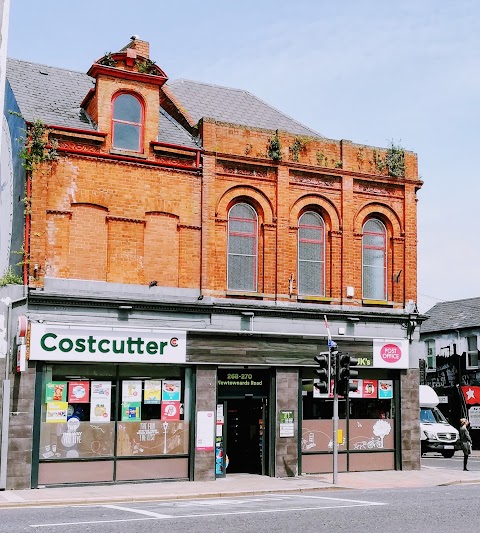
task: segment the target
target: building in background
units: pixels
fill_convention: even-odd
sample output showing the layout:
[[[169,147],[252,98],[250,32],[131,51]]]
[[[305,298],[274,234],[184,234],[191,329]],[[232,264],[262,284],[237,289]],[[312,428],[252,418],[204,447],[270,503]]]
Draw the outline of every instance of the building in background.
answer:
[[[5,117],[9,124],[13,183],[10,263],[24,285],[9,285],[0,293],[7,318],[4,372],[12,387],[5,452],[8,489],[58,484],[174,479],[207,480],[237,472],[281,477],[332,471],[332,397],[316,390],[313,356],[328,349],[325,316],[340,350],[359,357],[358,391],[340,402],[339,470],[419,469],[420,447],[418,417],[418,325],[422,319],[416,309],[417,254],[416,193],[420,186],[416,155],[393,145],[386,149],[327,139],[245,91],[185,80],[172,81],[149,56],[149,43],[134,37],[121,51],[103,55],[85,74],[17,60],[9,60]],[[14,142],[23,127],[28,130],[23,146]]]
[[[460,417],[468,417],[471,423],[471,433],[475,448],[480,446],[480,397],[479,341],[480,331],[480,298],[465,299],[438,303],[426,313],[427,318],[422,324],[420,330],[420,338],[423,348],[424,373],[422,372],[424,383],[435,389],[441,400],[439,407],[453,425],[459,427]]]

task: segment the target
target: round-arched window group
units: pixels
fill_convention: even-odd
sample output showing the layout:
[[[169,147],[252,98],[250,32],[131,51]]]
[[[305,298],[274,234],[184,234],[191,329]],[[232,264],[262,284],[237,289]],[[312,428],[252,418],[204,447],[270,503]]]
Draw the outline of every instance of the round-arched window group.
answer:
[[[248,203],[238,203],[231,206],[228,216],[227,290],[235,291],[256,292],[258,288],[258,217],[256,211]],[[326,232],[324,219],[316,211],[306,211],[301,214],[298,221],[298,252],[297,287],[299,296],[326,296],[325,252]],[[387,233],[385,225],[377,218],[369,218],[363,226],[362,243],[362,299],[387,301],[387,245]]]

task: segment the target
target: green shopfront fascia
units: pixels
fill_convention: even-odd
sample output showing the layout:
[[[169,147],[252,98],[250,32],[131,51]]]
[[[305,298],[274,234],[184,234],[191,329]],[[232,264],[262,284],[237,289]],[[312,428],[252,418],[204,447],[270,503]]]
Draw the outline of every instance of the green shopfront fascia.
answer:
[[[37,360],[32,487],[78,483],[93,483],[164,479],[189,479],[191,426],[193,403],[193,372],[186,364],[186,335],[184,331],[138,330],[66,325],[31,324],[29,360]]]

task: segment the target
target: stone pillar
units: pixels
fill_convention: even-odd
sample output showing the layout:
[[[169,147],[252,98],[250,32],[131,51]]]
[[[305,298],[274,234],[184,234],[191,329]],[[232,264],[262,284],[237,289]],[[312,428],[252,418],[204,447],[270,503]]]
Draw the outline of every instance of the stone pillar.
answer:
[[[201,366],[197,367],[196,380],[196,398],[194,414],[196,421],[197,411],[211,411],[216,412],[216,382],[217,376],[215,367]],[[194,451],[194,481],[209,481],[215,479],[215,450],[211,451]]]
[[[299,381],[298,369],[294,368],[278,368],[276,376],[276,401],[275,424],[275,477],[293,477],[298,475],[298,419],[299,415],[298,406],[298,391]],[[294,437],[280,437],[280,419],[279,414],[281,410],[294,410],[294,429],[295,433]]]
[[[413,368],[401,373],[400,379],[401,393],[401,429],[402,451],[401,461],[403,470],[420,470],[420,459],[421,455],[420,438],[419,407],[419,372],[418,368]]]

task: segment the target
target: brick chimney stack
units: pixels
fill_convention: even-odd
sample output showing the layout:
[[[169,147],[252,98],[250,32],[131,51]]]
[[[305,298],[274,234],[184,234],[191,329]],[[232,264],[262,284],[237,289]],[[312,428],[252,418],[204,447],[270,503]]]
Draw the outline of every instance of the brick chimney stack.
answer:
[[[138,36],[135,35],[131,37],[131,42],[124,48],[129,48],[135,50],[139,56],[142,56],[146,58],[149,58],[149,42],[141,40]]]

